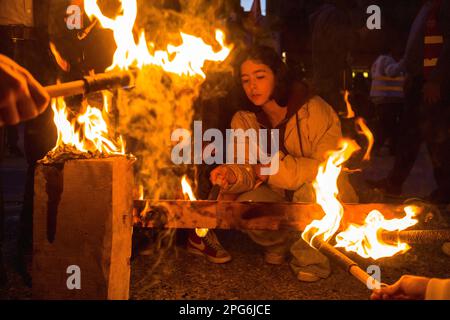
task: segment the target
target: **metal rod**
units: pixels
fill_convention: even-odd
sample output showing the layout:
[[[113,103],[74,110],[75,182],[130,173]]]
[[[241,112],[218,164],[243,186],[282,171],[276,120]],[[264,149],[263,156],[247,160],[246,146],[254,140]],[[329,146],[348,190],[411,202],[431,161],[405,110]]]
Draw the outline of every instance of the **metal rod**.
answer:
[[[386,242],[403,242],[421,244],[441,242],[450,242],[450,229],[442,229],[440,230],[407,230],[403,231],[389,232],[385,231],[381,233],[381,239]]]
[[[349,258],[344,254],[326,242],[318,238],[314,238],[311,245],[329,258],[337,263],[345,270],[366,286],[370,283],[373,288],[378,288],[382,286],[380,282],[372,277],[359,267],[357,263]]]
[[[125,88],[133,86],[136,78],[137,70],[132,70],[126,71],[109,72],[85,77],[81,80],[58,84],[44,87],[51,98],[60,97],[72,96],[74,95],[85,94],[108,89]]]

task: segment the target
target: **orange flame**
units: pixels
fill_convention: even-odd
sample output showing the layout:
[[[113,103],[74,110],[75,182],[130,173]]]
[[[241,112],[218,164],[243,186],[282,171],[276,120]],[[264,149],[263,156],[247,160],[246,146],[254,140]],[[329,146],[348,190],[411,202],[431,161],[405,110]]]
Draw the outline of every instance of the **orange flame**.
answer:
[[[344,213],[343,205],[337,198],[339,191],[337,185],[337,180],[342,169],[342,164],[349,159],[352,153],[360,148],[353,140],[343,140],[341,144],[341,149],[330,154],[326,162],[320,165],[316,179],[313,183],[316,194],[316,201],[322,208],[326,215],[320,220],[315,220],[307,226],[302,234],[302,238],[312,246],[314,238],[320,236],[327,242],[338,230]],[[386,220],[382,214],[378,211],[374,210],[367,215],[364,225],[360,226],[354,224],[350,225],[348,229],[340,233],[336,237],[336,247],[342,247],[349,251],[355,252],[365,258],[369,258],[377,259],[394,255],[400,252],[406,252],[409,248],[408,244],[399,242],[395,245],[385,243],[381,240],[380,232],[385,231],[401,231],[416,224],[419,220],[412,218],[420,212],[419,208],[414,206],[408,206],[404,208],[406,215],[403,219],[396,219]]]
[[[368,127],[364,119],[360,117],[355,122],[360,128],[361,130],[357,132],[364,135],[365,135],[368,141],[368,146],[365,154],[363,158],[363,160],[367,160],[366,161],[370,160],[370,157],[374,142],[374,137],[372,133]]]
[[[343,206],[337,198],[338,193],[337,180],[342,168],[342,164],[349,159],[351,154],[360,148],[353,140],[342,140],[340,150],[331,153],[327,161],[319,166],[317,177],[313,184],[316,194],[316,201],[322,208],[326,215],[320,220],[315,220],[309,225],[306,228],[302,234],[302,238],[311,244],[316,236],[323,235],[323,241],[328,241],[334,234],[338,230],[343,213]]]
[[[365,224],[361,226],[351,224],[348,229],[340,233],[336,237],[336,247],[342,247],[349,251],[355,252],[365,258],[370,258],[377,259],[392,256],[400,252],[405,253],[410,247],[407,243],[398,242],[396,245],[392,245],[384,243],[380,236],[380,232],[385,231],[401,231],[416,224],[419,220],[412,218],[419,213],[419,208],[414,206],[408,206],[404,208],[406,214],[404,218],[387,220],[384,218],[383,214],[376,210],[371,211],[365,220]]]
[[[344,95],[344,99],[346,104],[347,110],[347,114],[346,118],[351,119],[355,117],[355,114],[352,108],[352,106],[349,100],[349,91],[347,90],[345,90]]]
[[[189,200],[192,201],[197,200],[187,179],[186,175],[185,174],[182,178],[181,182],[183,194],[188,196]],[[199,228],[195,229],[196,234],[200,237],[205,237],[207,234],[209,230],[206,228]]]
[[[62,70],[67,72],[70,71],[70,65],[61,55],[57,49],[53,42],[50,42],[50,49],[58,65]]]
[[[141,183],[139,186],[138,193],[139,191],[139,200],[144,200],[144,187]]]
[[[68,113],[66,104],[63,98],[52,99],[52,108],[54,112],[54,121],[57,128],[58,136],[57,142],[53,151],[65,145],[73,147],[82,152],[93,152],[97,151],[101,153],[110,155],[115,154],[125,154],[125,148],[122,136],[117,143],[112,141],[109,136],[107,123],[101,111],[88,105],[85,113],[80,115],[71,121],[68,120]]]
[[[145,32],[141,32],[137,43],[135,42],[133,34],[133,29],[137,14],[137,7],[136,0],[120,0],[122,7],[122,15],[118,16],[114,19],[104,16],[97,4],[97,0],[85,0],[85,11],[90,18],[96,17],[103,27],[113,31],[117,47],[114,57],[113,64],[106,70],[111,70],[115,68],[126,69],[132,66],[140,68],[145,65],[154,65],[162,67],[165,71],[181,75],[206,77],[202,69],[206,60],[213,61],[224,61],[229,54],[232,48],[224,46],[225,38],[223,31],[216,30],[216,40],[221,46],[220,52],[214,52],[211,46],[204,43],[203,39],[183,33],[179,33],[182,39],[182,44],[179,46],[168,45],[167,51],[155,51],[152,55],[147,48],[154,48],[154,44],[146,41]]]

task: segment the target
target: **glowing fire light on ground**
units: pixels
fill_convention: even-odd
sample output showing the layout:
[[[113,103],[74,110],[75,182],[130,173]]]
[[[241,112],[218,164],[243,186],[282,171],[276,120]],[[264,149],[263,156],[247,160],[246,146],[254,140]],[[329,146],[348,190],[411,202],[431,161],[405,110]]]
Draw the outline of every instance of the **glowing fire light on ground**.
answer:
[[[188,196],[189,200],[192,201],[197,200],[187,179],[186,175],[185,174],[182,178],[181,182],[183,194]],[[199,228],[195,229],[196,234],[200,237],[205,237],[207,234],[209,230],[206,228]]]

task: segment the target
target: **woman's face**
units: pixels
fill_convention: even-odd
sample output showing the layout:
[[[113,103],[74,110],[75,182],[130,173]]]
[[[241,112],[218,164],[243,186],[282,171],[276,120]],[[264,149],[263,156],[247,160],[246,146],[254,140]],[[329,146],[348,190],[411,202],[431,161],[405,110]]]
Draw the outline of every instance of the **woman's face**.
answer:
[[[271,96],[274,89],[275,83],[275,77],[273,72],[268,66],[257,61],[250,60],[246,60],[241,66],[241,79],[243,88],[248,98],[254,105],[259,106],[263,105],[271,100]]]

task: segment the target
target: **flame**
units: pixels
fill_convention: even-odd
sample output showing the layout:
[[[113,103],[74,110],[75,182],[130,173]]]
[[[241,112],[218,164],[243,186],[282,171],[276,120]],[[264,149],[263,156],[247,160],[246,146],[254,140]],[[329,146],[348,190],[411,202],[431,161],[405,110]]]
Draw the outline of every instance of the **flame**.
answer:
[[[86,111],[70,122],[68,119],[68,112],[66,104],[63,98],[52,99],[52,108],[54,112],[54,121],[57,128],[58,136],[57,142],[53,150],[54,151],[61,147],[67,146],[71,146],[82,152],[93,152],[97,151],[103,154],[125,154],[125,147],[121,136],[116,144],[109,137],[108,126],[101,110],[92,107],[88,105]]]
[[[53,42],[50,42],[50,49],[58,65],[62,70],[66,72],[70,71],[70,65],[61,55],[57,49]]]
[[[103,94],[103,111],[107,114],[109,113],[110,109],[111,102],[112,100],[112,94],[110,92],[106,91],[104,91]]]
[[[328,241],[334,234],[338,230],[343,213],[343,206],[337,198],[338,193],[337,180],[342,168],[342,164],[349,159],[353,152],[360,148],[353,140],[342,140],[341,147],[338,151],[331,153],[326,162],[320,165],[316,179],[313,184],[316,194],[316,201],[322,208],[326,215],[320,220],[314,220],[311,224],[307,226],[305,230],[302,234],[302,238],[311,244],[315,237],[323,235],[323,240]]]
[[[363,158],[363,160],[367,160],[366,161],[370,160],[370,157],[374,142],[374,137],[372,133],[368,127],[364,119],[360,117],[355,122],[355,124],[359,126],[361,130],[357,132],[364,135],[365,135],[368,141],[368,146],[365,154]]]
[[[197,200],[187,179],[186,175],[184,175],[181,182],[183,194],[187,195],[190,201],[192,201]],[[208,229],[206,228],[199,228],[195,229],[195,231],[198,237],[204,237],[207,235],[208,231]]]
[[[53,150],[54,151],[60,147],[64,145],[68,145],[73,146],[78,150],[82,152],[88,152],[84,147],[84,143],[80,139],[79,131],[75,131],[73,123],[69,122],[68,117],[68,113],[67,108],[65,102],[63,98],[58,98],[52,100],[51,106],[54,113],[54,122],[57,128],[58,135],[57,142]]]
[[[313,184],[316,194],[316,201],[322,208],[326,215],[320,220],[315,220],[307,226],[302,234],[302,238],[313,246],[313,241],[316,237],[321,236],[323,241],[327,241],[338,231],[344,212],[342,204],[337,197],[339,193],[337,185],[337,180],[342,170],[342,166],[359,147],[353,140],[342,140],[340,150],[331,153],[326,162],[319,166],[318,173]],[[381,212],[375,210],[371,211],[367,216],[365,220],[365,224],[361,226],[352,224],[344,231],[340,233],[335,237],[336,241],[336,247],[342,247],[349,251],[355,252],[362,257],[377,259],[392,256],[400,252],[405,252],[410,248],[407,243],[387,244],[382,241],[380,233],[384,231],[401,231],[416,224],[418,220],[413,218],[421,211],[415,206],[408,206],[404,208],[406,216],[401,219],[396,219],[386,220]]]
[[[386,220],[381,212],[375,210],[371,211],[365,219],[365,224],[361,226],[351,224],[348,229],[340,233],[336,237],[336,247],[343,247],[348,251],[355,252],[365,258],[369,258],[378,259],[384,257],[390,257],[400,252],[405,253],[410,247],[407,243],[398,242],[396,245],[387,244],[382,241],[380,234],[383,231],[401,231],[416,224],[418,220],[413,218],[419,213],[419,208],[414,206],[408,206],[404,208],[406,216],[401,219],[396,219]]]
[[[111,70],[116,68],[123,69],[127,69],[131,66],[141,68],[145,65],[154,65],[162,67],[165,71],[181,75],[206,77],[202,69],[206,60],[213,61],[224,61],[229,54],[232,48],[225,45],[225,37],[222,31],[216,30],[215,38],[221,47],[220,51],[216,52],[200,38],[180,32],[182,42],[181,46],[167,45],[167,51],[155,50],[152,55],[147,48],[154,48],[154,44],[146,41],[145,33],[141,31],[137,44],[134,40],[133,29],[137,14],[137,5],[136,0],[120,0],[122,7],[122,14],[113,19],[104,16],[97,4],[97,0],[85,0],[85,10],[87,14],[91,19],[95,17],[103,27],[113,31],[117,46],[112,65],[106,70]]]
[[[141,183],[139,186],[139,192],[138,190],[139,194],[139,200],[144,200],[144,187]]]
[[[347,115],[346,117],[347,119],[351,119],[355,117],[355,114],[352,108],[352,106],[349,100],[349,91],[347,90],[345,90],[344,95],[344,99],[346,104],[347,110]]]

